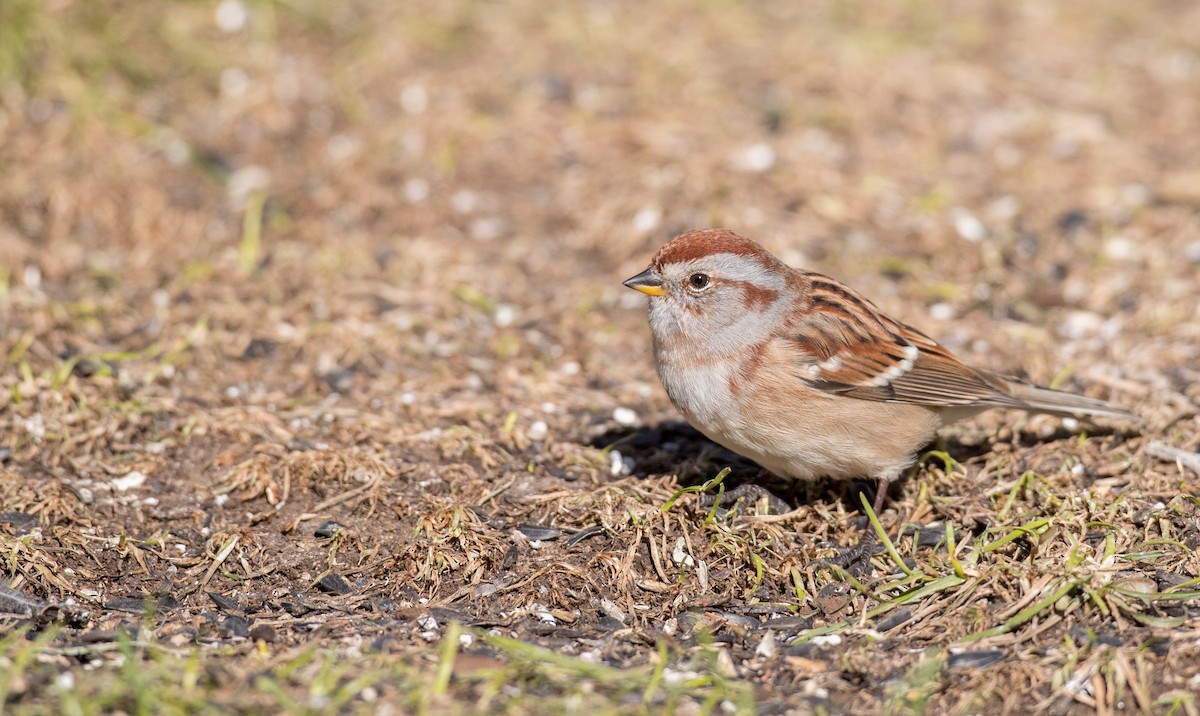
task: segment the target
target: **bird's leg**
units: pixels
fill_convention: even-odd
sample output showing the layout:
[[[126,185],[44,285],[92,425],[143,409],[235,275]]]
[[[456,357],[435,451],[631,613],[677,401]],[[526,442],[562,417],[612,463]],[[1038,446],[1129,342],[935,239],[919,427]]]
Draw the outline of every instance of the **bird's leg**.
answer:
[[[878,476],[877,481],[876,490],[873,502],[873,508],[877,516],[882,513],[883,506],[886,499],[889,486],[896,476],[891,474],[887,474]]]

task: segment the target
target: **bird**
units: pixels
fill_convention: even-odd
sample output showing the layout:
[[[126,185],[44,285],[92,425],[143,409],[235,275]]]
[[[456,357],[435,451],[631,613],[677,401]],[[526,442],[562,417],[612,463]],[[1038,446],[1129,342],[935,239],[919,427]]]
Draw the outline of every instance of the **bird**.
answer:
[[[714,442],[782,477],[806,481],[818,478],[876,480],[875,511],[880,514],[889,485],[915,462],[919,450],[931,443],[940,427],[996,407],[1067,416],[1093,416],[1138,421],[1137,415],[1103,400],[1041,387],[1016,378],[968,366],[926,334],[884,313],[865,297],[832,277],[786,265],[756,242],[726,228],[690,230],[670,240],[655,253],[649,267],[623,284],[650,297],[648,314],[657,373],[669,398],[690,424]]]

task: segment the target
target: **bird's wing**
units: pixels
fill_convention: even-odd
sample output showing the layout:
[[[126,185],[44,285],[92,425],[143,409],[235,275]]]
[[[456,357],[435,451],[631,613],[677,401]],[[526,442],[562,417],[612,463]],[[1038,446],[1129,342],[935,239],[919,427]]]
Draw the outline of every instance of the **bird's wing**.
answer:
[[[968,367],[928,336],[883,314],[865,299],[840,284],[817,274],[808,274],[810,310],[803,311],[785,340],[797,354],[797,376],[814,389],[861,399],[938,406],[1002,406],[1029,408],[1025,402],[1009,394],[1003,381]]]

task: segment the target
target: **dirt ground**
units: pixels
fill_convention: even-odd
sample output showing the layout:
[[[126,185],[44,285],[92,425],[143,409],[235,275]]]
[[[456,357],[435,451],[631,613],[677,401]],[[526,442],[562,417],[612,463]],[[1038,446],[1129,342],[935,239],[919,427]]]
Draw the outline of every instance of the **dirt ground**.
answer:
[[[663,2],[188,2],[5,0],[0,9],[0,705],[14,712],[717,713],[1200,713],[1200,17],[1192,2]],[[1140,414],[1142,424],[1067,421],[995,411],[946,430],[872,523],[860,502],[867,484],[782,484],[686,427],[656,382],[642,296],[621,287],[671,235],[700,226],[728,226],[757,239],[786,261],[839,277],[974,364],[1115,401]],[[717,492],[747,483],[764,486],[785,505],[764,498],[714,503]]]

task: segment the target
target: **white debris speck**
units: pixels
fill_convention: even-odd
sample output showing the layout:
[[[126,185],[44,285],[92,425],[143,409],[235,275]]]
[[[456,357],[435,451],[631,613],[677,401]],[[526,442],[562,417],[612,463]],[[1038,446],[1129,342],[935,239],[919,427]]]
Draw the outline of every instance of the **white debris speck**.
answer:
[[[428,94],[425,88],[421,85],[408,85],[401,90],[400,99],[400,103],[403,110],[410,114],[422,114],[428,107]]]
[[[750,173],[760,173],[768,171],[776,164],[776,152],[768,143],[757,143],[737,151],[731,159],[731,166],[737,170]]]
[[[613,450],[609,452],[610,473],[615,477],[626,473],[626,466],[622,454],[617,450]]]
[[[189,161],[192,155],[191,147],[182,138],[171,133],[163,139],[161,145],[165,157],[170,164],[177,166],[183,165]]]
[[[1086,472],[1084,467],[1081,463],[1077,463],[1072,466],[1070,471],[1073,476],[1081,476]]]
[[[110,483],[115,490],[123,492],[141,486],[146,481],[147,477],[144,473],[134,470],[121,477],[113,479]]]
[[[723,713],[728,714],[735,714],[739,713],[739,708],[735,703],[727,699],[720,701],[720,708]]]
[[[264,190],[271,185],[271,173],[266,168],[256,165],[251,165],[236,170],[231,173],[227,182],[227,195],[234,204],[242,204],[249,195],[255,192]]]
[[[43,439],[46,431],[44,418],[39,412],[23,422],[27,433],[35,439],[39,441]]]
[[[466,648],[472,646],[474,642],[474,638],[473,634],[466,632],[460,634],[459,639],[459,643],[461,647]]]
[[[560,371],[563,375],[570,376],[577,375],[581,370],[581,365],[575,361],[567,361],[560,366]]]
[[[465,382],[467,389],[478,391],[484,389],[484,382],[478,374],[473,373],[466,375]]]
[[[1137,246],[1133,241],[1125,237],[1119,236],[1115,236],[1107,241],[1104,248],[1105,254],[1110,258],[1117,260],[1127,260],[1135,257],[1137,252]]]
[[[540,410],[544,413],[550,415],[557,413],[558,409],[557,405],[551,402],[543,402],[540,407]]]
[[[1184,247],[1184,256],[1187,261],[1191,263],[1200,263],[1200,241],[1190,243]]]
[[[537,420],[531,424],[527,434],[529,439],[536,442],[545,439],[548,433],[548,426],[546,422],[541,420]]]
[[[951,209],[950,214],[955,229],[961,238],[974,243],[983,240],[986,236],[986,228],[976,216],[965,208],[958,207]]]
[[[331,137],[326,144],[325,149],[326,156],[334,163],[340,163],[354,156],[359,151],[361,144],[358,140],[348,135],[339,133]]]
[[[988,218],[997,222],[1006,222],[1010,221],[1017,216],[1020,210],[1020,201],[1016,196],[1010,195],[1005,195],[995,199],[988,204],[986,211]]]
[[[1069,312],[1058,328],[1059,335],[1065,338],[1077,340],[1096,335],[1101,328],[1104,321],[1101,316],[1093,312],[1081,310],[1076,310]]]
[[[803,691],[805,695],[817,698],[818,699],[826,699],[829,695],[828,690],[818,685],[817,681],[814,679],[809,679],[804,682]]]
[[[506,327],[512,325],[516,318],[516,310],[512,306],[505,304],[500,304],[496,309],[493,315],[493,321],[497,327]]]
[[[1080,424],[1078,419],[1069,417],[1062,418],[1062,424],[1065,429],[1069,431],[1074,431],[1078,429]]]
[[[187,548],[186,544],[178,543],[174,545],[176,550],[182,554],[187,552]]]
[[[659,227],[663,218],[663,211],[658,205],[647,205],[638,210],[633,219],[633,225],[634,231],[640,234],[647,234]]]
[[[613,410],[612,419],[620,425],[628,427],[638,424],[638,416],[636,412],[629,408],[625,407],[619,407]]]
[[[694,558],[685,551],[685,539],[681,537],[677,539],[674,549],[672,552],[672,559],[675,564],[686,566],[694,566],[695,562]]]
[[[481,217],[472,221],[470,227],[470,235],[472,239],[479,241],[489,241],[500,237],[507,231],[507,222],[501,217],[491,217]]]
[[[412,405],[416,403],[417,397],[415,393],[406,391],[400,394],[399,399],[401,404],[406,405]]]
[[[669,667],[662,669],[662,677],[663,683],[673,686],[677,686],[688,682],[698,677],[700,673],[689,670],[680,670]]]
[[[214,497],[214,503],[218,506],[224,506],[228,502],[229,498],[229,494],[219,494]]]
[[[422,629],[429,630],[434,630],[438,628],[438,623],[436,619],[429,615],[423,615],[425,616],[418,617],[416,621],[418,626]]]
[[[606,598],[601,598],[599,604],[601,610],[608,616],[623,624],[625,623],[627,618],[625,614],[616,603]]]
[[[929,311],[931,317],[936,320],[945,321],[953,319],[955,314],[954,308],[951,304],[944,302],[940,302],[930,306]]]
[[[1145,184],[1134,182],[1123,186],[1120,193],[1122,201],[1129,206],[1138,207],[1148,205],[1154,198],[1153,192]]]
[[[64,671],[56,676],[54,680],[56,688],[66,691],[73,691],[75,684],[75,678],[73,672],[69,671]]]
[[[451,199],[451,204],[452,208],[456,213],[465,214],[471,213],[477,210],[480,204],[481,200],[477,193],[468,189],[460,189],[454,193]]]
[[[402,193],[406,201],[412,204],[421,204],[429,198],[431,191],[430,183],[425,179],[419,177],[410,179],[405,183],[402,189]]]
[[[222,0],[217,6],[214,13],[214,20],[217,27],[223,32],[232,34],[241,30],[245,27],[248,21],[248,11],[245,5],[239,0]]]
[[[35,290],[39,288],[41,283],[42,275],[40,268],[34,264],[27,264],[24,269],[22,276],[23,282],[26,288]]]
[[[843,640],[841,636],[837,634],[831,634],[827,635],[822,635],[814,637],[810,642],[817,646],[837,646],[841,644]]]
[[[239,67],[230,67],[223,70],[219,79],[219,89],[222,96],[233,99],[239,98],[245,95],[248,90],[250,85],[249,76],[245,70]]]

